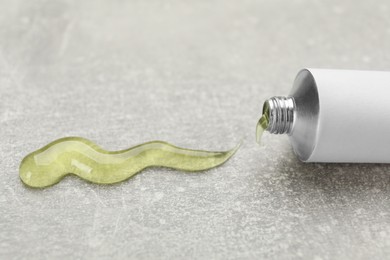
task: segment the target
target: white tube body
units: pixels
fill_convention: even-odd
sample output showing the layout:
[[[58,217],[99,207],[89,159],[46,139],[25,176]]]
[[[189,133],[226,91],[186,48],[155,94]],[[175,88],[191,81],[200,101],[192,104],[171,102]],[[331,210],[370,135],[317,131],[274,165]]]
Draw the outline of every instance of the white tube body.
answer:
[[[299,72],[291,96],[296,98],[296,116],[290,137],[294,150],[303,161],[310,162],[340,162],[363,163],[390,163],[390,72],[375,71],[334,70],[316,69],[309,69]],[[316,120],[310,120],[306,118],[306,122],[314,122],[314,126],[306,125],[306,130],[299,130],[300,128],[305,129],[305,113],[310,115],[310,111],[303,111],[311,108],[301,104],[299,96],[305,95],[305,84],[312,88],[316,88],[318,95],[318,114]],[[302,142],[312,142],[304,145],[306,150],[302,154]],[[299,79],[300,73],[306,73],[305,77]],[[311,78],[311,82],[306,81]]]

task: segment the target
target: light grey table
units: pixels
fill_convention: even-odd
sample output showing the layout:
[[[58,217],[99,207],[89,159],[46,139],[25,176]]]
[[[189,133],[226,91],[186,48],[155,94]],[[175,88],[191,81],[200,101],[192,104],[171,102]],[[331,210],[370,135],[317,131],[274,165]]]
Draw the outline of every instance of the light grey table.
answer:
[[[365,69],[390,69],[390,3],[385,1],[254,1],[42,1],[2,0],[0,7],[0,259],[98,259],[390,259],[390,165],[304,164],[295,159],[286,136],[264,136],[264,147],[258,147],[254,140],[254,127],[260,114],[263,101],[270,96],[287,94],[298,70],[304,67]],[[218,150],[231,148],[243,138],[244,142],[236,156],[223,166],[203,173],[187,173],[166,169],[147,169],[133,178],[118,185],[104,186],[94,185],[71,176],[50,188],[39,190],[26,188],[18,178],[19,163],[24,156],[53,140],[65,136],[80,136],[89,138],[109,150],[123,149],[150,140],[160,139],[188,148]]]

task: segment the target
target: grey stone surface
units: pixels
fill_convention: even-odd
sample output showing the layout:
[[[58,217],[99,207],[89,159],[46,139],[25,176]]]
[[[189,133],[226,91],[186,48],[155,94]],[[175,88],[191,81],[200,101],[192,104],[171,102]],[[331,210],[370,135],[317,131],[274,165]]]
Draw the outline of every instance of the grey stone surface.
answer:
[[[298,70],[304,67],[365,69],[390,69],[390,5],[388,1],[314,1],[304,0],[282,1],[228,0],[208,1],[43,1],[1,0],[0,8],[0,259],[9,259],[256,259],[390,259],[390,165],[304,164],[296,159],[285,136],[264,135],[264,147],[258,147],[254,140],[254,128],[264,100],[270,96],[287,94]],[[129,180],[118,185],[104,186],[94,185],[70,176],[57,185],[43,190],[28,189],[18,179],[18,165],[25,155],[53,140],[65,136],[80,136],[88,138],[110,150],[121,149],[146,141],[159,139],[190,148],[217,150],[231,148],[243,137],[243,146],[233,159],[221,167],[202,173],[187,173],[166,169],[148,169]]]

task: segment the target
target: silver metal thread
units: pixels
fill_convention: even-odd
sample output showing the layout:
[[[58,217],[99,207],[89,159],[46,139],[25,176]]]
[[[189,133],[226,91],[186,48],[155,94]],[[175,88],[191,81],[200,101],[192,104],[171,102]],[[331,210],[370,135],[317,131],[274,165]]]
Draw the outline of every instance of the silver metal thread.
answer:
[[[266,130],[274,134],[289,134],[292,132],[294,120],[295,102],[293,97],[288,97],[276,96],[278,97],[273,97],[267,100],[269,111],[269,124]]]

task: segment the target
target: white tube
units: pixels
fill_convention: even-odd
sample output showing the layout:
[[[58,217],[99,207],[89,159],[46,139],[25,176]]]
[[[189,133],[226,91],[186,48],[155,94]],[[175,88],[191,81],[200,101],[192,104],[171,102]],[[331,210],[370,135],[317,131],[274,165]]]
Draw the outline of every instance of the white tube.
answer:
[[[311,162],[340,162],[363,163],[390,163],[390,72],[375,71],[334,70],[318,69],[305,69],[298,74],[289,98],[274,97],[274,111],[269,112],[272,120],[272,113],[274,118],[270,123],[274,128],[284,120],[284,128],[289,135],[294,151],[302,161]],[[288,113],[293,113],[293,118],[288,123]],[[281,118],[277,121],[278,113]],[[291,127],[286,127],[289,123]],[[269,126],[267,130],[273,128]]]

